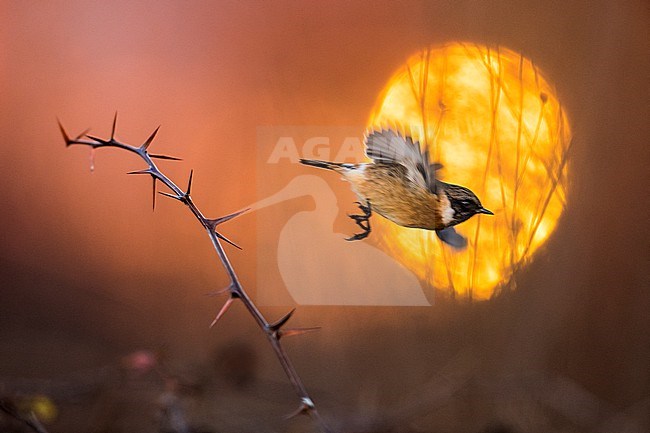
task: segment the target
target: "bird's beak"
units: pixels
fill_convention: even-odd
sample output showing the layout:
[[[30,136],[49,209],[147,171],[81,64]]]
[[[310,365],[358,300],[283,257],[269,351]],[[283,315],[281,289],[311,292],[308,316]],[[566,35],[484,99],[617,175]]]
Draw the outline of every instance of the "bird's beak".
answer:
[[[487,209],[483,208],[482,208],[477,211],[477,213],[478,213],[490,215],[494,215],[495,214],[491,211]]]

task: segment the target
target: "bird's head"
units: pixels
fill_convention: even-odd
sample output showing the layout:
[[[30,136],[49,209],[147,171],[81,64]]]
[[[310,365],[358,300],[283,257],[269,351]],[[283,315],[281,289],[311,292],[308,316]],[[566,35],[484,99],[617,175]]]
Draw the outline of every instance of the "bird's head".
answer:
[[[476,214],[485,214],[492,215],[494,213],[484,208],[478,198],[470,189],[457,185],[445,184],[444,190],[446,194],[453,212],[453,213],[450,225],[455,225],[465,221]]]

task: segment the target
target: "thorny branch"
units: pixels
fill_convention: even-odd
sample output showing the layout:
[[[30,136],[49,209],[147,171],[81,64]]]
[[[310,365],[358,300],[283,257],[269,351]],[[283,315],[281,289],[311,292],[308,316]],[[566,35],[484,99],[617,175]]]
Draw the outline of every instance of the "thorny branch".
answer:
[[[113,120],[110,139],[103,139],[89,135],[85,131],[74,138],[70,138],[59,121],[59,127],[67,146],[74,145],[83,145],[91,147],[92,151],[98,148],[117,148],[136,154],[147,164],[148,168],[128,173],[131,174],[150,175],[153,181],[153,204],[155,209],[156,184],[158,181],[165,185],[171,192],[159,192],[163,195],[179,201],[187,206],[205,230],[230,280],[229,285],[222,292],[227,293],[229,297],[209,327],[214,326],[236,300],[241,301],[265,334],[300,400],[299,406],[287,419],[302,414],[307,414],[315,421],[322,432],[329,433],[330,429],[324,422],[317,411],[315,405],[298,374],[281,344],[281,337],[298,335],[319,329],[320,328],[283,328],[294,313],[294,309],[272,324],[262,314],[244,289],[224,250],[221,240],[238,248],[238,246],[217,231],[218,226],[246,212],[246,210],[240,211],[215,219],[205,217],[195,204],[191,196],[192,176],[194,171],[190,172],[187,188],[183,191],[159,169],[153,159],[174,160],[181,160],[171,156],[149,153],[149,148],[159,129],[157,127],[141,146],[134,146],[115,140],[117,112]]]

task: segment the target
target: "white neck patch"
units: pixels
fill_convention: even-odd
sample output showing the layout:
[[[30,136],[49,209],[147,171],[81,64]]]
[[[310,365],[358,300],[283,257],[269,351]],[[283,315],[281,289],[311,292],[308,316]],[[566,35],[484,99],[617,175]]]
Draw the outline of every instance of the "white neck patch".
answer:
[[[453,221],[455,213],[454,209],[450,204],[450,202],[446,194],[442,193],[440,201],[441,211],[441,218],[444,225],[446,226]]]

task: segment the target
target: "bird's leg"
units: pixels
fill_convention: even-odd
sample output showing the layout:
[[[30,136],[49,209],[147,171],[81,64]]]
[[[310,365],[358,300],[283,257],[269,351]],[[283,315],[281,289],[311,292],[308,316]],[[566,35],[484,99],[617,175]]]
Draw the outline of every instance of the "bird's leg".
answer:
[[[362,202],[356,202],[363,213],[362,215],[348,215],[363,231],[363,232],[355,234],[345,240],[350,241],[360,240],[365,238],[369,235],[371,231],[370,220],[372,213],[370,202],[368,199],[365,206]]]

